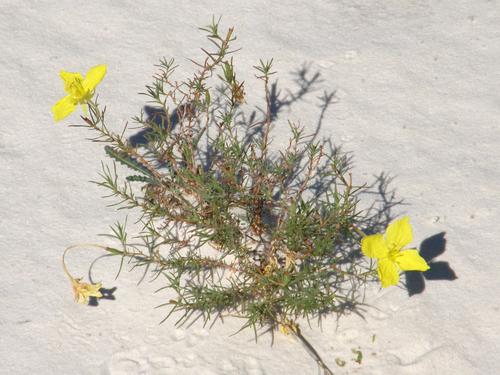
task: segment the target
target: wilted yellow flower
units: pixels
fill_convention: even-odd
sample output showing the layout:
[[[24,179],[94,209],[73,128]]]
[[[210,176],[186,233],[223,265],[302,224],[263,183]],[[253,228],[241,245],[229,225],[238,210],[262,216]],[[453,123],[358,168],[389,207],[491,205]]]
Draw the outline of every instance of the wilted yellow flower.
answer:
[[[90,283],[81,282],[82,278],[74,278],[70,273],[67,268],[65,258],[67,253],[71,250],[80,247],[93,247],[106,250],[107,248],[99,245],[91,244],[87,244],[83,245],[74,245],[67,248],[65,250],[62,257],[62,263],[63,269],[65,273],[70,280],[76,302],[83,304],[88,304],[90,297],[102,298],[103,296],[99,290],[101,289],[102,285],[101,283]]]
[[[55,121],[60,121],[66,117],[75,110],[76,105],[80,104],[83,105],[87,103],[87,101],[91,99],[94,93],[94,90],[104,77],[107,68],[106,65],[98,65],[89,70],[85,78],[79,73],[75,73],[63,71],[60,72],[60,76],[64,82],[64,89],[68,95],[56,103],[52,108]]]
[[[299,324],[295,323],[289,319],[285,319],[283,323],[279,323],[278,326],[279,331],[286,336],[288,336],[292,334],[297,333],[299,329]]]
[[[102,285],[101,283],[94,284],[90,284],[82,282],[80,278],[76,279],[70,277],[76,302],[83,304],[88,304],[89,300],[89,297],[93,297],[100,298],[104,295],[98,290],[101,289]]]
[[[287,253],[285,256],[285,269],[289,270],[293,270],[292,271],[296,269],[296,260],[294,254],[290,253]]]
[[[263,275],[268,275],[272,273],[273,271],[274,270],[278,268],[279,266],[277,259],[273,256],[269,258],[268,263],[264,268],[263,273],[265,274]]]
[[[377,259],[378,267],[378,274],[383,288],[393,285],[397,285],[399,281],[399,270],[408,271],[412,270],[421,271],[427,271],[429,267],[425,260],[419,255],[418,250],[414,249],[402,250],[403,247],[409,244],[412,240],[412,228],[409,222],[409,218],[405,216],[401,219],[389,224],[384,235],[380,234],[365,236],[362,240],[361,245],[362,251],[366,256]]]

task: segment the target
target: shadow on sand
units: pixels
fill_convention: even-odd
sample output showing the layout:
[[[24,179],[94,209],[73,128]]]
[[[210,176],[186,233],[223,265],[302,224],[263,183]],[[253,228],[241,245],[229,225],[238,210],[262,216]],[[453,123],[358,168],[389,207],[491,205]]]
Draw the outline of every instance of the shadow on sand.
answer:
[[[452,281],[458,278],[456,274],[447,261],[435,261],[436,258],[445,252],[446,246],[445,232],[441,232],[426,239],[421,243],[419,250],[420,254],[426,261],[431,269],[424,272],[414,271],[405,271],[406,283],[406,287],[410,296],[422,293],[425,289],[425,280],[445,280]]]

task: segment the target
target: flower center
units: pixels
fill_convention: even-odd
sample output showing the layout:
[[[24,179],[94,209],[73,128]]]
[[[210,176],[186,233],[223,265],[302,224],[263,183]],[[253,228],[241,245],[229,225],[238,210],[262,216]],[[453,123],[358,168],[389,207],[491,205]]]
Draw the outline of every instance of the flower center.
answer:
[[[83,80],[80,78],[75,78],[74,80],[67,85],[66,90],[73,99],[77,102],[81,104],[82,104],[88,100],[90,96],[90,92],[83,87]]]
[[[399,249],[395,248],[396,247],[391,247],[389,250],[387,257],[390,261],[395,262],[396,259],[398,254],[399,254]]]

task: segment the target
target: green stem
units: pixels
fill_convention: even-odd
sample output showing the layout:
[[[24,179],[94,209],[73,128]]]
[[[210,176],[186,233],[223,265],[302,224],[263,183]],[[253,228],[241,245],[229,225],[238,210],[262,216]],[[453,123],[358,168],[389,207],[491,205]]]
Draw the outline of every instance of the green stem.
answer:
[[[366,233],[361,230],[361,229],[356,226],[357,225],[352,224],[352,229],[362,237],[366,237],[367,235]]]
[[[333,373],[324,362],[319,354],[308,340],[302,335],[298,326],[290,325],[292,324],[287,324],[287,328],[290,329],[297,338],[302,342],[306,349],[316,361],[319,366],[323,369],[325,375],[333,375]]]

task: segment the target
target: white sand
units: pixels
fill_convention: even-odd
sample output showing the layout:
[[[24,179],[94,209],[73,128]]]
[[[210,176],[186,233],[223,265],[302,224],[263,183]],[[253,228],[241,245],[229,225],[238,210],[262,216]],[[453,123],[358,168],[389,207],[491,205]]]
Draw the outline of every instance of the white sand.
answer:
[[[60,262],[61,251],[70,244],[107,241],[98,236],[120,217],[99,198],[105,192],[87,181],[97,178],[101,159],[105,158],[101,146],[83,140],[92,134],[66,125],[78,121],[78,114],[55,126],[49,109],[63,94],[59,70],[85,71],[92,65],[108,63],[109,72],[98,91],[117,130],[143,107],[145,98],[137,95],[149,81],[160,56],[175,57],[186,74],[192,67],[186,58],[199,56],[204,40],[196,28],[208,23],[212,14],[224,14],[223,26],[236,26],[242,50],[237,60],[251,100],[256,100],[260,86],[250,69],[260,58],[275,58],[280,88],[296,90],[291,73],[307,62],[311,73],[320,72],[322,81],[313,92],[279,114],[278,129],[290,117],[313,129],[319,116],[319,97],[323,90],[337,90],[337,102],[326,111],[321,133],[354,154],[356,181],[370,181],[383,171],[396,177],[391,186],[408,205],[395,207],[393,215],[410,214],[414,228],[414,246],[441,232],[446,232],[446,249],[435,261],[447,261],[458,277],[455,281],[425,280],[425,291],[410,297],[404,288],[369,288],[365,320],[353,315],[336,322],[334,318],[324,320],[322,329],[302,327],[306,335],[336,374],[500,374],[499,320],[500,316],[499,252],[500,192],[500,1],[444,1],[217,1],[210,4],[193,1],[41,1],[1,0],[0,5],[0,179],[0,247],[2,254],[0,277],[0,374],[202,374],[318,374],[318,368],[299,343],[277,335],[273,348],[267,335],[256,345],[250,330],[230,337],[242,322],[227,320],[209,329],[197,324],[189,328],[175,329],[173,320],[157,325],[168,310],[152,308],[168,299],[168,293],[152,294],[161,282],[137,284],[141,273],[124,273],[115,282],[116,262],[110,259],[99,260],[92,275],[109,287],[117,287],[115,301],[103,300],[97,308],[75,304]],[[69,262],[74,274],[85,276],[89,264],[100,253],[75,252]],[[359,347],[363,353],[363,364],[354,363],[351,349]],[[337,357],[347,362],[343,368],[334,364]]]

